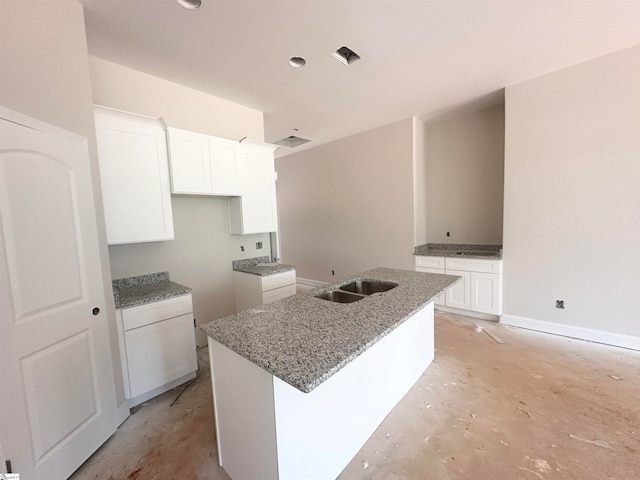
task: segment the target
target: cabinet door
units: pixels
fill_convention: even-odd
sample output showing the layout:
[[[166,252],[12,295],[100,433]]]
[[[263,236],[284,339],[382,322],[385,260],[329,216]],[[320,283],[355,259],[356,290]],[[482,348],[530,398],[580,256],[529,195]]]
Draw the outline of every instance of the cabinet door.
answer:
[[[459,309],[470,310],[471,304],[471,293],[470,289],[471,273],[463,271],[447,270],[447,275],[461,276],[463,278],[446,291],[446,306]]]
[[[95,107],[96,133],[101,179],[107,237],[108,245],[172,240],[174,236],[170,192],[169,171],[165,130],[159,122],[155,119],[104,108]]]
[[[500,288],[500,279],[499,275],[473,272],[470,274],[471,284],[471,310],[479,312],[498,315],[501,314]]]
[[[415,271],[423,272],[441,274],[445,274],[445,270],[441,269],[425,267],[417,266]],[[445,302],[446,292],[444,292],[437,296],[434,300],[434,305],[445,306]],[[438,258],[437,256],[432,258]]]
[[[211,170],[211,175],[212,191],[214,195],[222,195],[229,196],[240,195],[240,191],[238,179],[238,163],[237,159],[238,143],[233,141],[215,137],[209,137],[209,146]]]
[[[229,203],[230,209],[230,220],[231,234],[247,234],[277,231],[274,164],[273,153],[269,152],[265,153],[240,147],[238,161],[238,174],[239,184],[242,196],[231,198]]]
[[[178,194],[212,194],[212,188],[209,142],[209,137],[205,135],[178,129],[168,128],[168,139],[171,169],[171,176],[172,192]]]
[[[192,314],[188,314],[148,325],[125,332],[125,344],[127,359],[131,398],[137,397],[197,370],[195,335]]]

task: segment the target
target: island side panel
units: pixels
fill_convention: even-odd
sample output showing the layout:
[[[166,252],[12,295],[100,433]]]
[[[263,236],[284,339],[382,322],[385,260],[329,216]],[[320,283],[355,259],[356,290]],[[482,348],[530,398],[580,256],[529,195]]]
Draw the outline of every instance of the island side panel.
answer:
[[[213,339],[208,338],[209,347],[219,463],[233,480],[278,480],[278,473],[275,427],[273,387],[273,376],[245,359]]]
[[[307,395],[274,377],[274,384],[279,480],[328,480],[336,478],[394,407],[411,388],[434,359],[434,328],[433,305],[432,301],[412,317]]]

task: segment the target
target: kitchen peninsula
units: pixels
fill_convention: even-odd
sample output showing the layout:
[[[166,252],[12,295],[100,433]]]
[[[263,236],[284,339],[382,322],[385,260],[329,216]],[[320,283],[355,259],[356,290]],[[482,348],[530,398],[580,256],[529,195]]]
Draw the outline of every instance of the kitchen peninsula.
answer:
[[[219,462],[233,480],[335,479],[397,403],[411,388],[433,359],[433,299],[457,281],[460,277],[401,270],[377,268],[330,287],[297,295],[208,323],[202,327],[209,337],[209,343]],[[372,293],[352,303],[336,303],[317,296],[360,279],[397,285],[388,291]]]

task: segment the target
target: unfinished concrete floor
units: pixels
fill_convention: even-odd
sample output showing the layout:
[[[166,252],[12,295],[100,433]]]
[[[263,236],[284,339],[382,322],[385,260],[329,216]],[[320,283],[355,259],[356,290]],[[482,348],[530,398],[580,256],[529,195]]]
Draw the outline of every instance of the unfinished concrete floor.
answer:
[[[376,431],[339,477],[340,480],[370,479],[383,480],[478,479],[631,480],[640,478],[640,353],[483,322],[456,315],[436,313],[436,360]],[[72,476],[73,480],[195,479],[228,480],[228,476],[217,464],[217,460],[208,364],[202,362],[202,375],[194,385],[189,387],[174,406],[169,406],[179,391],[173,390],[145,404],[122,425],[112,438]],[[477,322],[496,332],[506,343],[498,344],[487,335],[473,330]],[[309,465],[309,479],[313,479],[313,465]]]

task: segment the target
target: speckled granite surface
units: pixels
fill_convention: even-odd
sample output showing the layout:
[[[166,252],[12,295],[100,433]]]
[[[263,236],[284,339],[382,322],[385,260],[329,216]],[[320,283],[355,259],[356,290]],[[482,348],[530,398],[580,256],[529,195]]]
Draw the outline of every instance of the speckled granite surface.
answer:
[[[310,392],[413,315],[461,277],[382,268],[378,268],[358,275],[338,284],[308,292],[303,292],[276,302],[213,321],[201,326],[202,330],[214,339],[270,373],[303,392]],[[354,303],[340,304],[317,298],[313,295],[322,293],[349,282],[354,279],[373,279],[398,283],[397,287],[386,292],[374,294]]]
[[[429,256],[460,257],[488,259],[502,259],[502,245],[474,244],[442,244],[430,243],[414,247],[414,255],[419,256]]]
[[[281,264],[266,266],[258,266],[259,263],[269,263],[271,259],[267,256],[253,258],[233,261],[233,270],[245,273],[262,276],[266,276],[284,272],[294,270],[296,266]]]
[[[160,272],[156,273],[113,280],[112,285],[114,296],[115,308],[125,308],[148,303],[190,293],[191,289],[177,283],[170,281],[168,272]]]

